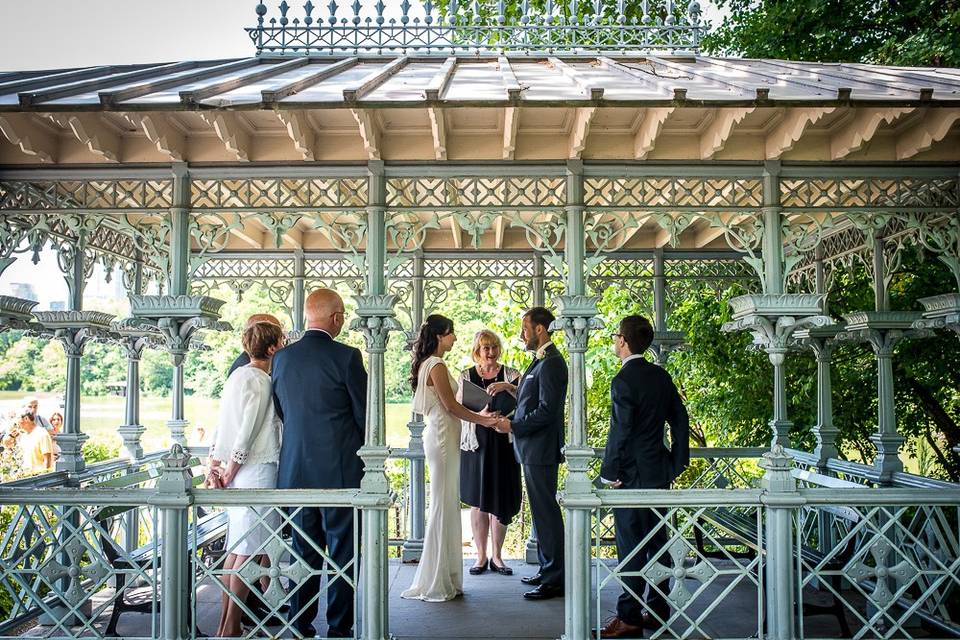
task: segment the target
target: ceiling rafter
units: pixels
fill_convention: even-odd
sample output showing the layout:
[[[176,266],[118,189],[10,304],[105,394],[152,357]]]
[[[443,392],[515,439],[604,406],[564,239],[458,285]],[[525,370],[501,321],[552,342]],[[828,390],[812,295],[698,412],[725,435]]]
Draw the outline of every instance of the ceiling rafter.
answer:
[[[443,109],[436,107],[427,107],[433,141],[435,160],[447,160],[447,140],[445,114]]]
[[[651,107],[646,109],[643,118],[634,135],[634,158],[639,160],[647,158],[649,154],[654,148],[663,126],[670,115],[675,111],[675,107]]]
[[[368,159],[375,160],[381,159],[380,139],[380,131],[372,110],[356,108],[350,110],[359,128],[359,133],[362,139],[364,148],[367,155]]]
[[[119,114],[128,122],[142,132],[153,145],[162,153],[166,154],[170,160],[178,162],[186,161],[186,137],[179,129],[171,124],[167,115],[160,113],[123,112]]]
[[[714,110],[714,119],[699,138],[700,159],[705,160],[713,158],[715,154],[723,150],[735,126],[743,121],[747,116],[755,111],[756,106],[746,107],[720,108]]]
[[[960,121],[960,109],[938,108],[936,109],[928,109],[919,122],[902,133],[896,143],[896,156],[898,160],[907,159],[931,148],[933,144],[942,140],[947,134],[956,122]]]
[[[580,107],[576,108],[575,115],[569,138],[569,145],[568,158],[573,159],[580,159],[585,148],[592,121],[598,108],[594,106],[588,107]]]
[[[831,137],[830,145],[831,153],[831,159],[837,160],[859,150],[872,139],[882,123],[891,124],[898,119],[915,111],[915,107],[892,107],[879,109],[865,108],[857,109],[849,123]]]
[[[284,126],[289,137],[293,143],[296,151],[304,161],[315,161],[315,153],[316,134],[305,113],[295,110],[275,110],[275,114]]]
[[[11,143],[17,146],[24,154],[34,157],[42,163],[50,163],[55,162],[58,156],[58,149],[59,143],[55,134],[46,130],[28,114],[20,114],[12,113],[0,113],[0,132]]]
[[[502,159],[507,160],[513,160],[515,157],[519,124],[520,107],[510,106],[504,109],[503,148]]]
[[[245,126],[240,122],[238,114],[234,112],[220,111],[206,111],[201,113],[201,117],[215,132],[224,145],[227,151],[239,161],[246,162],[250,160],[251,137]]]
[[[791,150],[800,139],[809,126],[815,124],[824,116],[834,112],[837,107],[811,107],[788,110],[785,116],[765,138],[765,159],[778,159],[785,153]]]
[[[121,154],[121,139],[119,135],[109,129],[99,115],[91,113],[51,113],[46,116],[53,122],[71,132],[76,139],[92,152],[110,162],[120,162]]]

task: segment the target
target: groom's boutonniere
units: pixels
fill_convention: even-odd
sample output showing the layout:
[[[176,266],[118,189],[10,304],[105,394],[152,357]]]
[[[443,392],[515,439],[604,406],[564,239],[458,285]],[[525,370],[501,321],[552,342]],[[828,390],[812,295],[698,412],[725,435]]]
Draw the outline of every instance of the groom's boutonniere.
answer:
[[[546,356],[546,349],[539,349],[535,354],[535,359],[538,360],[543,360]]]

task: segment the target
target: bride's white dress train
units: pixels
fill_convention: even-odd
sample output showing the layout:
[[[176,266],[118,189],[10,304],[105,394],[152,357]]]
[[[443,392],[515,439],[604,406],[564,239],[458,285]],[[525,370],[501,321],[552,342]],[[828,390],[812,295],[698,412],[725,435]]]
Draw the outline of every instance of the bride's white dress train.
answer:
[[[461,422],[444,409],[433,387],[427,385],[430,371],[443,360],[433,355],[421,364],[414,401],[414,411],[423,415],[426,425],[423,434],[424,448],[429,474],[429,508],[422,553],[412,585],[400,595],[404,598],[438,602],[450,600],[462,594],[463,570],[462,538],[459,491],[460,453],[460,440]],[[456,380],[451,376],[450,383],[455,394],[458,387]]]

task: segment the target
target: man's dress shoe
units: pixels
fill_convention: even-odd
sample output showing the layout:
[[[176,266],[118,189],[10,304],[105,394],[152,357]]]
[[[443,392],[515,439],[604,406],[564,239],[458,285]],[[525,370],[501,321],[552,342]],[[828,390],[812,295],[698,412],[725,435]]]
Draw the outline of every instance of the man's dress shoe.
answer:
[[[541,584],[533,590],[523,594],[523,598],[530,600],[544,600],[562,596],[564,592],[563,587],[543,584]]]
[[[611,638],[643,638],[643,626],[631,625],[616,617],[615,617],[606,624],[600,631],[600,639]]]
[[[520,579],[523,584],[534,586],[539,586],[541,583],[541,574],[537,573],[536,575],[523,577]]]

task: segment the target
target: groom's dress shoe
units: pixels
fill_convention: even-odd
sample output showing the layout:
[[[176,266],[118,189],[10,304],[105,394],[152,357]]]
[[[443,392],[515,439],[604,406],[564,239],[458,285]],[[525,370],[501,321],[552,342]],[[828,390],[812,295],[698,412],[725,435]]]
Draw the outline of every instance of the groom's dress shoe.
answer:
[[[544,600],[562,596],[564,591],[562,587],[542,584],[533,590],[523,594],[523,598],[530,600]]]
[[[537,573],[536,575],[532,576],[521,577],[521,582],[528,585],[535,586],[539,586],[541,583],[541,574]]]
[[[633,625],[629,624],[618,618],[614,617],[607,625],[600,630],[599,638],[603,639],[608,638],[643,638],[643,626]]]

